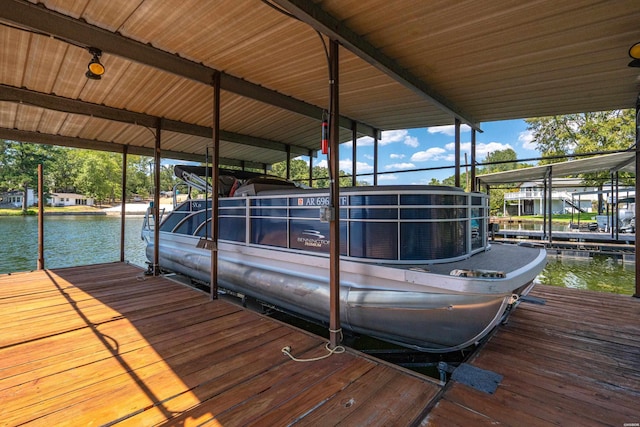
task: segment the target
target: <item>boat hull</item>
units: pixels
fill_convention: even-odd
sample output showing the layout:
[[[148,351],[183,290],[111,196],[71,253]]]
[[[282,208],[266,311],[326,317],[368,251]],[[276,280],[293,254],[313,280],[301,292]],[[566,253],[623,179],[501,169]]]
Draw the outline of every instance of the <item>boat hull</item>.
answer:
[[[528,292],[528,286],[544,265],[544,250],[514,246],[512,250],[529,251],[530,262],[501,278],[459,277],[429,271],[429,266],[421,268],[391,266],[341,261],[340,284],[340,302],[341,324],[343,328],[427,352],[446,352],[458,350],[472,345],[485,336],[499,323],[506,310],[516,300],[513,296]],[[218,285],[232,291],[250,296],[289,311],[323,322],[329,321],[329,258],[278,250],[268,247],[250,247],[219,241],[218,252]],[[197,247],[198,237],[160,232],[159,263],[162,267],[205,282],[210,282],[211,251]],[[154,249],[151,241],[147,247],[147,257],[152,260]],[[464,262],[451,263],[451,271],[464,266]]]

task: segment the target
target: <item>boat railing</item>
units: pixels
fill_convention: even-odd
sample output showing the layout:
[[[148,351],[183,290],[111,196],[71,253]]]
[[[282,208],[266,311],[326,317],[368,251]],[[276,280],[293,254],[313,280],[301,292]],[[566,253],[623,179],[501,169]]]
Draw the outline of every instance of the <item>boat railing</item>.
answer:
[[[407,189],[403,192],[394,191],[358,192],[354,191],[341,195],[340,218],[340,251],[343,257],[363,261],[410,264],[445,262],[465,258],[488,247],[488,197],[481,193],[468,193],[452,190],[433,190],[422,192]],[[328,204],[328,195],[319,193],[284,194],[221,198],[219,204],[219,240],[250,246],[269,246],[297,252],[329,253],[329,223],[320,221],[320,208]],[[161,231],[204,237],[210,235],[211,214],[206,208],[211,206],[203,200],[189,200],[181,205],[162,223]]]
[[[153,206],[149,206],[146,210],[143,220],[141,232],[141,238],[145,241],[145,233],[153,232],[157,223],[162,224],[165,212],[165,208],[159,208],[159,221],[156,221],[155,218]]]

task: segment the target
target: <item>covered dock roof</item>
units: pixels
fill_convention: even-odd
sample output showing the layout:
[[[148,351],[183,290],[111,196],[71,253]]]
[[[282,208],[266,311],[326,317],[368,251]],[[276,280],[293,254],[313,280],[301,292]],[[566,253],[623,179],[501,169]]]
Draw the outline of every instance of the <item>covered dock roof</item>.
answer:
[[[476,128],[488,121],[633,107],[638,89],[638,69],[627,67],[629,47],[640,39],[640,9],[633,0],[607,2],[584,0],[561,3],[549,0],[533,2],[505,1],[482,2],[350,0],[180,1],[111,1],[1,0],[0,6],[0,138],[103,150],[153,155],[154,130],[161,119],[163,157],[202,161],[211,138],[213,74],[221,72],[220,155],[227,164],[246,162],[269,164],[318,150],[323,111],[328,109],[329,87],[325,45],[330,37],[340,42],[340,140],[345,141],[357,136],[378,136],[380,131],[454,124],[455,118]],[[99,48],[106,71],[100,81],[85,78],[91,48]]]
[[[630,151],[603,155],[575,160],[526,168],[480,175],[477,178],[480,183],[486,185],[490,185],[510,183],[518,183],[545,179],[551,170],[554,177],[564,177],[587,173],[606,171],[611,172],[626,172],[635,173],[635,151]]]

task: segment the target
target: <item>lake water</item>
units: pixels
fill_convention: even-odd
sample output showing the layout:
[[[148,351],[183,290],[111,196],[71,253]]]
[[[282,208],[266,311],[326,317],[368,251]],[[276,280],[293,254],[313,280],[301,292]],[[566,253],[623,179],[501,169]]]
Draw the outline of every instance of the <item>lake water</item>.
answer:
[[[65,216],[46,216],[44,222],[44,231],[45,265],[47,269],[120,261],[120,216],[63,215]],[[0,274],[21,271],[30,271],[37,268],[38,247],[37,216],[12,217],[0,217],[0,234],[4,243],[0,246]],[[143,216],[127,216],[125,223],[125,260],[146,268],[145,245],[140,236]]]
[[[45,268],[57,268],[119,261],[120,253],[120,216],[45,216]],[[546,269],[535,279],[539,283],[632,295],[635,289],[635,264],[624,264],[609,257],[579,258],[558,258],[550,255]],[[25,217],[0,217],[0,235],[3,243],[0,247],[0,274],[13,272],[34,270],[37,266],[37,216]],[[126,216],[125,260],[133,264],[146,268],[145,245],[140,236],[143,216]]]

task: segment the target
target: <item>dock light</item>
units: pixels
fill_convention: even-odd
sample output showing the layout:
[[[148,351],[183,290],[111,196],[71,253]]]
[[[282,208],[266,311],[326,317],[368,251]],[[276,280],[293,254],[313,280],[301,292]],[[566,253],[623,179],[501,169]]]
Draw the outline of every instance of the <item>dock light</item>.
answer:
[[[633,67],[640,67],[640,42],[638,42],[631,46],[629,50],[629,56],[634,59],[628,64],[628,66]]]
[[[93,56],[87,66],[88,70],[85,75],[87,78],[95,80],[100,80],[105,71],[105,67],[101,63],[99,59],[102,54],[102,50],[95,48],[89,48],[89,51]]]

